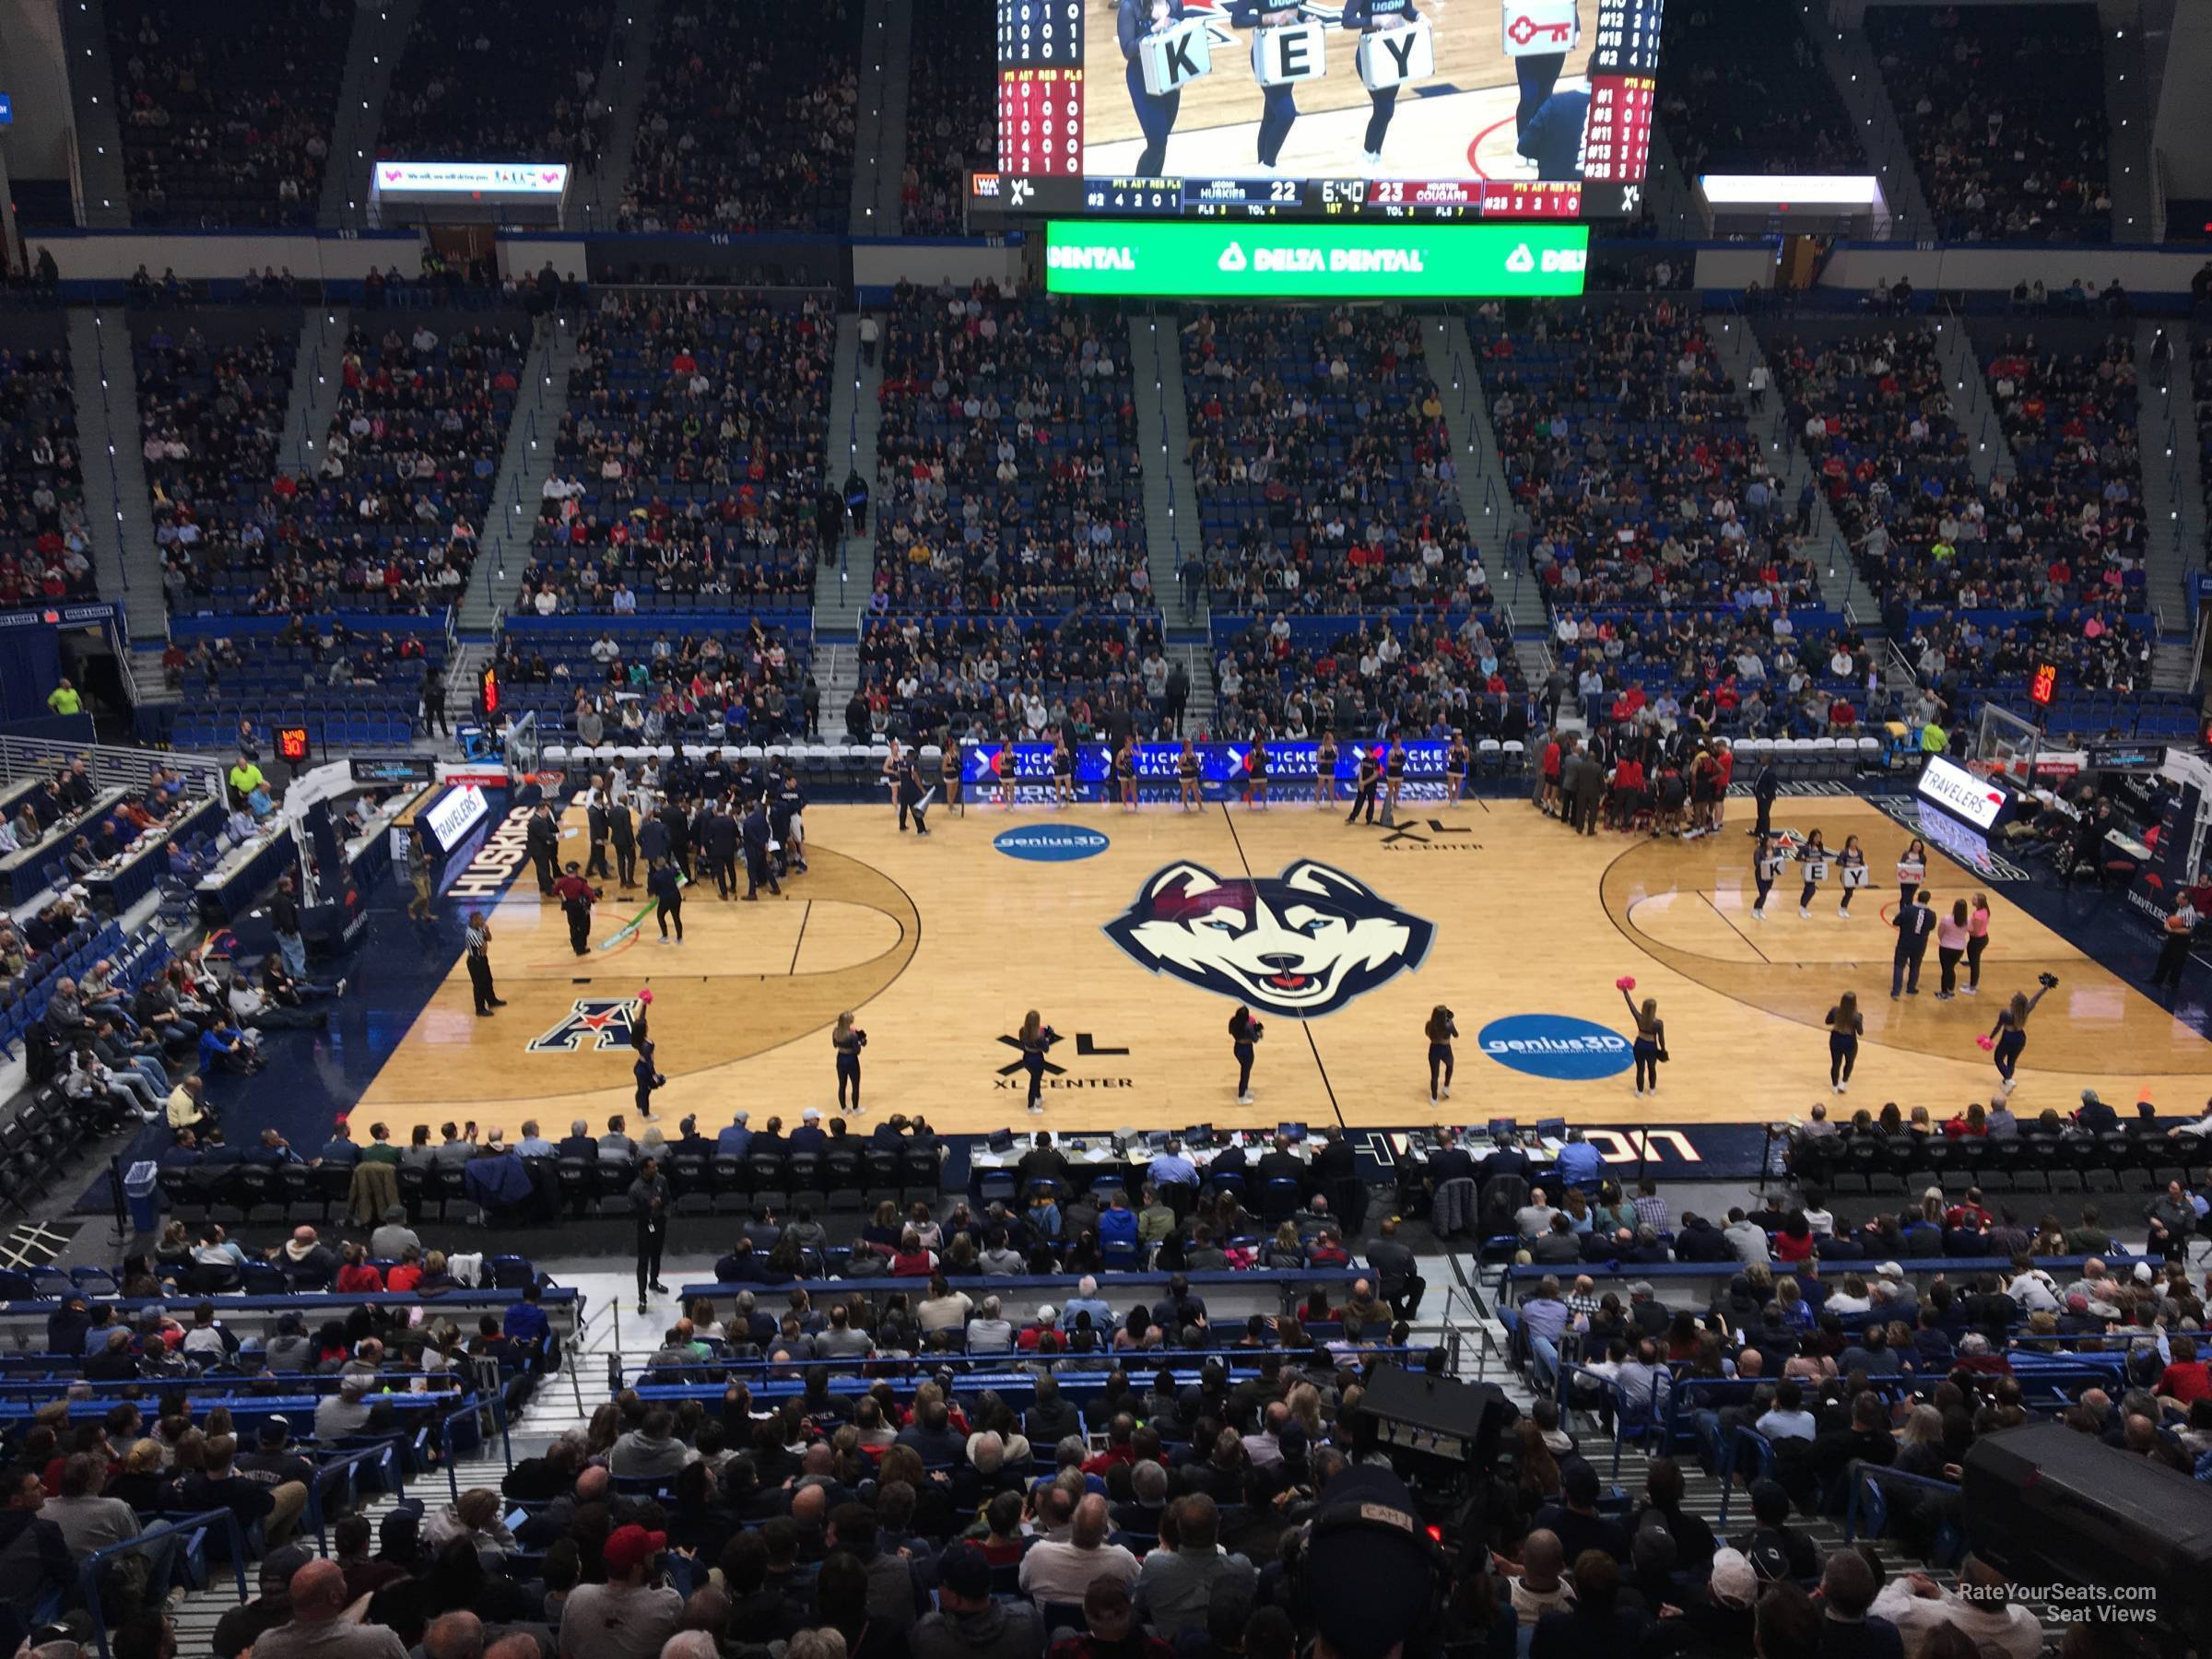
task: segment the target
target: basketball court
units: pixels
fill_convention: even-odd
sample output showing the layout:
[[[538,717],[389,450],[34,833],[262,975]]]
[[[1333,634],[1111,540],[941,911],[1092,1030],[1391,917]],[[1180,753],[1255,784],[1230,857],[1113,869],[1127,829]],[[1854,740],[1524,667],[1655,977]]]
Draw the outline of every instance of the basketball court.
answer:
[[[1301,1122],[1375,1128],[1505,1115],[1618,1124],[1753,1123],[1894,1100],[1945,1114],[1991,1092],[1994,1071],[1974,1041],[2008,995],[2048,970],[2062,981],[2035,1015],[2013,1107],[2071,1109],[2091,1086],[2125,1109],[2147,1086],[2166,1112],[2190,1110],[2212,1084],[2212,1044],[1978,877],[1934,853],[1929,882],[1938,904],[1986,892],[1994,914],[1981,996],[1937,1003],[1933,949],[1918,997],[1888,1000],[1895,863],[1911,832],[1873,800],[1785,796],[1776,828],[1862,838],[1875,878],[1844,919],[1832,878],[1800,919],[1794,877],[1778,887],[1765,922],[1752,920],[1747,802],[1733,801],[1727,830],[1692,841],[1575,837],[1521,800],[1407,803],[1394,830],[1347,827],[1342,806],[1074,807],[935,809],[928,840],[900,834],[887,806],[815,806],[806,813],[811,871],[749,905],[690,888],[684,946],[662,945],[644,897],[606,890],[586,958],[571,955],[565,921],[526,874],[490,913],[502,1011],[477,1018],[458,962],[379,1066],[359,1110],[403,1139],[413,1124],[468,1119],[514,1134],[532,1116],[557,1138],[572,1116],[598,1120],[632,1103],[630,1026],[643,989],[666,1086],[654,1103],[663,1121],[834,1111],[830,1025],[847,1007],[865,1031],[866,1119],[919,1111],[947,1134],[1030,1124],[1012,1036],[1032,1006],[1057,1030],[1039,1125],[1077,1131]],[[1620,976],[1660,1003],[1671,1055],[1655,1098],[1633,1099]],[[1824,1013],[1846,988],[1860,992],[1867,1030],[1852,1093],[1830,1096]],[[1430,1110],[1421,1025],[1438,1003],[1454,1010],[1461,1034],[1454,1098]],[[1252,1106],[1239,1106],[1226,1024],[1239,998],[1264,1019]],[[563,856],[582,857],[581,811],[570,809]]]

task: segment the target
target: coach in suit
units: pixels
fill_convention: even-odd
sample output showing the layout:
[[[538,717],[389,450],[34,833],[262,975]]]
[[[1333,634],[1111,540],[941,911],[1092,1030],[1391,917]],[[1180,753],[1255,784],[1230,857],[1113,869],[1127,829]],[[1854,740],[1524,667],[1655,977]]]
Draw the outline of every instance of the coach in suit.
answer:
[[[738,822],[726,800],[716,804],[706,819],[702,839],[705,859],[714,877],[718,897],[727,900],[735,890],[735,867],[740,841]]]
[[[607,877],[612,874],[606,858],[610,829],[606,787],[603,780],[595,775],[587,800],[587,823],[589,852],[585,871],[586,877]]]
[[[771,830],[765,807],[757,803],[747,814],[741,825],[742,841],[747,868],[747,890],[743,896],[746,901],[756,900],[759,888],[765,884],[771,892],[781,896],[781,888],[770,865]]]
[[[614,849],[618,885],[625,890],[634,888],[638,858],[637,837],[629,806],[624,800],[610,800],[606,812],[609,835]]]
[[[535,871],[542,897],[552,896],[557,871],[555,863],[559,849],[559,828],[549,803],[541,800],[526,825],[525,847]]]

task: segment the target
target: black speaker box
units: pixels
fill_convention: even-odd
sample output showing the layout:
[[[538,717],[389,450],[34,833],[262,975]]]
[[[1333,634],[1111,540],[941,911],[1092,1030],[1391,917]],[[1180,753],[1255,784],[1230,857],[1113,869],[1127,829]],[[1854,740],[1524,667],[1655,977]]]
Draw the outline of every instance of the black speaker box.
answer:
[[[2145,1607],[2141,1591],[2153,1592],[2159,1624],[2201,1640],[2212,1634],[2212,1493],[2194,1480],[2053,1422],[2029,1424],[1984,1437],[1971,1447],[1963,1465],[1963,1511],[1970,1548],[2018,1583],[2031,1587],[2061,1583],[2099,1587],[2121,1619]]]
[[[1494,1463],[1502,1433],[1519,1416],[1517,1409],[1493,1384],[1466,1382],[1385,1364],[1374,1372],[1359,1405],[1356,1427],[1373,1435],[1376,1443],[1439,1456],[1486,1469]]]

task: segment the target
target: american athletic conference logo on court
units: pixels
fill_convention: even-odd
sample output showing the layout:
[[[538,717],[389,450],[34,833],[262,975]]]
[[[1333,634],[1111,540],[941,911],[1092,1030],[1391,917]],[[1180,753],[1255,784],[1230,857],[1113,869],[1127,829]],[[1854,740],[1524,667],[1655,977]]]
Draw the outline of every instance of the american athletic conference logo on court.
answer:
[[[526,1053],[571,1053],[631,1047],[633,1004],[626,999],[576,999],[568,1017],[526,1045]]]
[[[1152,972],[1168,972],[1196,987],[1287,1017],[1303,1018],[1329,1014],[1406,971],[1418,970],[1434,939],[1435,924],[1392,904],[1354,876],[1306,858],[1292,863],[1277,877],[1222,877],[1194,862],[1171,864],[1146,881],[1130,908],[1102,931],[1133,959]]]

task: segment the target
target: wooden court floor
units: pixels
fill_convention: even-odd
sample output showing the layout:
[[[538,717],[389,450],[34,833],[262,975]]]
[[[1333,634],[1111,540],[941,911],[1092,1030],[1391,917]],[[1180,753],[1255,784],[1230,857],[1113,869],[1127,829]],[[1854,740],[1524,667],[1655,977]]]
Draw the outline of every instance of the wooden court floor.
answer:
[[[691,889],[684,947],[661,946],[654,924],[604,949],[646,901],[607,891],[586,959],[571,956],[564,920],[525,874],[491,917],[503,1011],[477,1018],[459,963],[373,1078],[360,1111],[394,1130],[453,1116],[514,1133],[532,1115],[551,1134],[630,1105],[633,1055],[621,1040],[642,988],[667,1085],[655,1102],[667,1127],[688,1112],[718,1125],[741,1105],[761,1119],[834,1104],[830,1023],[849,1007],[871,1038],[865,1058],[867,1117],[918,1110],[948,1133],[1031,1124],[1065,1130],[1341,1121],[1356,1128],[1550,1116],[1606,1125],[1775,1121],[1824,1100],[1847,1109],[1895,1100],[1946,1114],[1990,1093],[1995,1075],[1974,1041],[2005,997],[2048,969],[2063,981],[2034,1018],[2014,1109],[2071,1108],[2088,1086],[2126,1107],[2147,1086],[2164,1111],[2192,1110],[2212,1081],[2212,1044],[1959,867],[1936,855],[1930,881],[1940,903],[1986,891],[1994,917],[1982,996],[1936,1004],[1933,951],[1919,998],[1888,1000],[1894,862],[1908,834],[1869,802],[1824,798],[1783,800],[1776,825],[1863,838],[1877,880],[1841,919],[1832,878],[1802,921],[1790,888],[1756,924],[1741,801],[1730,831],[1691,842],[1574,837],[1520,801],[1413,804],[1393,834],[1299,802],[1266,810],[1020,806],[935,811],[929,840],[898,834],[886,806],[817,806],[807,813],[812,871],[751,905]],[[1632,1032],[1614,980],[1627,973],[1660,1003],[1672,1053],[1656,1097],[1634,1100],[1630,1071],[1577,1078],[1529,1074],[1483,1053],[1480,1033],[1495,1020],[1535,1016],[1539,1034],[1571,1020]],[[1850,1097],[1829,1095],[1823,1014],[1841,991],[1857,989],[1868,1032]],[[1029,1118],[1012,1037],[1030,1006],[1057,1030],[1041,1120]],[[1421,1024],[1437,1003],[1454,1009],[1461,1032],[1454,1099],[1431,1111]],[[1235,1103],[1228,991],[1253,1002],[1265,1022],[1251,1107]],[[1057,863],[1013,856],[994,842],[1065,830],[1105,836],[1103,851]]]
[[[1400,98],[1384,151],[1387,175],[1405,178],[1467,177],[1469,151],[1478,147],[1481,174],[1493,179],[1534,178],[1535,170],[1514,152],[1512,122],[1518,96],[1514,64],[1501,48],[1502,8],[1493,0],[1424,0],[1418,9],[1433,23],[1435,74]],[[1265,94],[1250,73],[1251,33],[1217,18],[1212,29],[1213,72],[1183,89],[1164,169],[1169,177],[1216,171],[1253,159]],[[1332,28],[1326,39],[1326,74],[1296,86],[1299,119],[1277,160],[1286,173],[1332,177],[1357,172],[1371,101],[1355,65],[1356,35]],[[1092,0],[1085,33],[1085,173],[1096,176],[1125,172],[1134,167],[1144,140],[1128,95],[1112,4]],[[1581,43],[1567,58],[1561,82],[1580,82],[1594,44],[1599,0],[1579,0]]]

